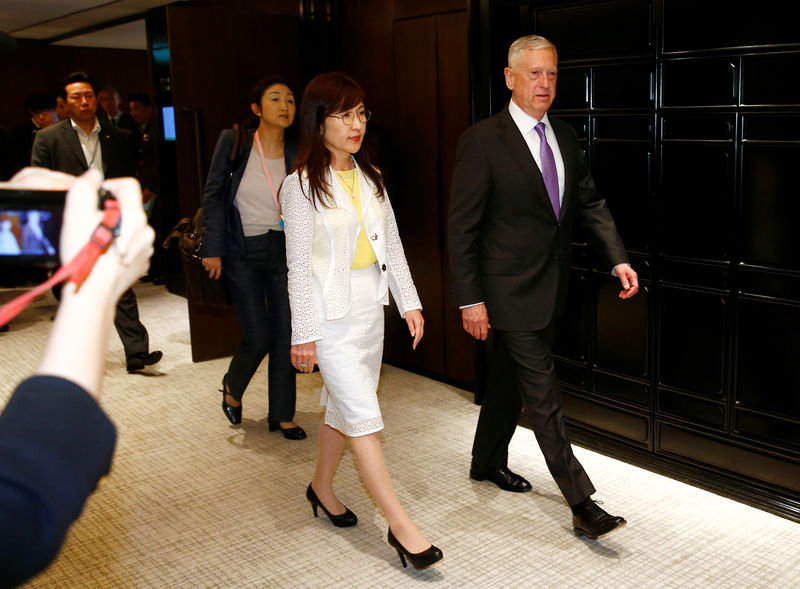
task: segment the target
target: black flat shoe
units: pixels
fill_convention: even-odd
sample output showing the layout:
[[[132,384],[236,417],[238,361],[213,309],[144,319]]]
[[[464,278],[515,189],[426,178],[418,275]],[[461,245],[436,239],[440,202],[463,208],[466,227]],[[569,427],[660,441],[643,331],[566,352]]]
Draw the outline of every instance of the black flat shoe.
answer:
[[[503,490],[512,492],[521,493],[530,491],[532,488],[531,484],[523,477],[511,471],[506,467],[484,469],[477,466],[473,463],[470,470],[470,478],[477,481],[489,480]]]
[[[235,425],[240,424],[242,419],[242,404],[235,406],[228,404],[225,399],[226,394],[230,394],[227,390],[227,374],[223,376],[222,383],[222,408],[223,412],[230,422]]]
[[[591,539],[595,539],[616,529],[623,526],[627,523],[623,517],[610,515],[597,504],[597,502],[591,499],[590,498],[573,508],[573,523],[574,531],[577,536],[585,536]]]
[[[316,495],[310,483],[306,493],[307,500],[311,503],[315,519],[318,515],[317,507],[321,507],[324,512],[335,526],[340,527],[350,527],[356,525],[358,520],[356,515],[352,511],[345,507],[346,511],[342,514],[336,515],[330,513],[321,502]]]
[[[441,550],[432,544],[428,549],[418,553],[410,553],[397,539],[389,527],[388,536],[388,542],[397,552],[400,558],[404,568],[407,568],[407,560],[411,563],[414,568],[418,570],[427,568],[444,558]]]
[[[153,365],[157,363],[162,359],[163,355],[162,351],[154,351],[149,353],[133,356],[127,360],[127,373],[134,373],[143,369],[147,366]]]
[[[268,422],[270,432],[280,430],[285,438],[291,440],[299,440],[306,439],[307,436],[304,430],[299,426],[294,427],[290,428],[282,428],[279,422]]]

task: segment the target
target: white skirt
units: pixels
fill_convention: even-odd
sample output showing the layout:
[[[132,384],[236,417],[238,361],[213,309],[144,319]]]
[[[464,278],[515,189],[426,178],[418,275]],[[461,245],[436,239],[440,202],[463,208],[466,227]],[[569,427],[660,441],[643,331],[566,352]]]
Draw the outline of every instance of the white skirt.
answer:
[[[326,407],[325,423],[343,434],[353,437],[366,435],[383,429],[383,422],[377,396],[377,390],[381,366],[384,336],[384,315],[383,306],[377,302],[377,297],[380,272],[375,264],[365,268],[350,271],[351,305],[349,313],[341,319],[332,321],[322,320],[322,339],[316,341],[317,360],[324,383],[319,404]],[[321,318],[325,314],[320,310]]]

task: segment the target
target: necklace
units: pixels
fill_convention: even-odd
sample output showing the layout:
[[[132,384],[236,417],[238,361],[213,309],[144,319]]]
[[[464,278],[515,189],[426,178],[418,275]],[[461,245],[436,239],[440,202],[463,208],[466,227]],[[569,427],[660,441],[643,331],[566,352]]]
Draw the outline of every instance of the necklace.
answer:
[[[350,198],[355,200],[355,196],[354,192],[356,176],[355,169],[348,172],[337,171],[337,174],[342,182],[343,186],[347,192],[348,190]],[[349,178],[349,182],[347,181],[346,174]]]

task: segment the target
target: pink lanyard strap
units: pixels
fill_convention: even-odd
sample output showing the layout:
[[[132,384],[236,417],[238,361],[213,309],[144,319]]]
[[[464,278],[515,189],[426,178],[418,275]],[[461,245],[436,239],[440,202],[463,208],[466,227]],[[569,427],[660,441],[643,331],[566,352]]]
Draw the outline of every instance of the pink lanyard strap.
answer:
[[[267,166],[266,161],[259,138],[258,130],[256,130],[254,134],[254,141],[257,147],[257,150],[260,157],[263,171],[268,181],[273,198],[280,214],[281,208],[276,190]]]

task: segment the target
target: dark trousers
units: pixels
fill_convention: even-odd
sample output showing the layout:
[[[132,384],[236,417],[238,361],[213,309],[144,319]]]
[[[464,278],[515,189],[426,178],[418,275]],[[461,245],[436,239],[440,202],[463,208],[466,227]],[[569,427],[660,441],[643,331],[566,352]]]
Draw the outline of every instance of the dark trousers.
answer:
[[[137,300],[133,290],[130,288],[122,294],[117,305],[114,320],[114,325],[121,340],[125,351],[126,360],[130,361],[133,357],[147,355],[149,347],[149,338],[147,330],[140,321],[139,316]]]
[[[242,334],[242,340],[229,365],[227,381],[231,395],[240,401],[251,379],[264,357],[269,353],[268,378],[269,412],[268,419],[273,422],[294,420],[296,398],[295,372],[290,360],[291,324],[288,293],[285,236],[281,231],[270,231],[266,234],[245,238],[248,254],[241,256],[226,256],[223,260],[223,274],[236,310]]]
[[[474,440],[472,455],[477,465],[486,468],[507,466],[508,446],[516,428],[523,404],[529,409],[535,435],[550,472],[570,506],[579,503],[594,493],[595,489],[580,463],[574,455],[564,427],[561,396],[557,386],[547,331],[494,331],[496,347],[492,356],[488,387],[484,396]]]
[[[114,325],[123,345],[126,362],[130,362],[132,358],[147,355],[149,348],[149,338],[147,330],[140,321],[139,317],[137,300],[133,290],[130,288],[121,295],[116,307],[114,321]],[[52,291],[56,299],[60,302],[63,283],[52,286]]]

